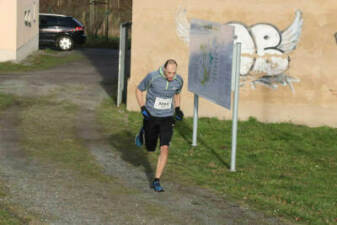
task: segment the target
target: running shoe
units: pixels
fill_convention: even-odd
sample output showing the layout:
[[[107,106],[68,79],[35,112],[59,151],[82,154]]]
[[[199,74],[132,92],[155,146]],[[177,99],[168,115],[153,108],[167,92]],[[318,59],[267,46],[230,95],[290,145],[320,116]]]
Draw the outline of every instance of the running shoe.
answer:
[[[152,188],[153,188],[155,192],[164,192],[164,190],[161,186],[159,180],[154,180],[152,184]]]

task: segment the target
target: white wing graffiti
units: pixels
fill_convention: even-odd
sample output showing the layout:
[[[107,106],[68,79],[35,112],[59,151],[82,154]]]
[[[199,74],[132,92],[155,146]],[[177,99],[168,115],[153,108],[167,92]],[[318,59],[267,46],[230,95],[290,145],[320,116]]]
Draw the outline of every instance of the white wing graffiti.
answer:
[[[274,25],[262,23],[253,25],[249,27],[237,22],[231,22],[226,24],[234,27],[235,38],[234,42],[241,42],[242,44],[240,74],[242,79],[241,82],[244,82],[246,75],[258,76],[255,80],[251,81],[252,88],[258,84],[262,84],[272,88],[277,88],[279,84],[284,85],[288,85],[294,93],[294,88],[292,83],[301,81],[299,79],[289,76],[285,73],[288,69],[290,58],[287,54],[294,50],[299,41],[301,35],[303,20],[301,11],[297,10],[295,18],[292,24],[288,28],[281,32]],[[176,30],[178,37],[188,45],[190,40],[190,23],[186,16],[186,10],[180,7],[177,11],[176,18]]]
[[[178,8],[177,12],[176,21],[176,30],[178,37],[182,40],[187,44],[189,43],[190,28],[190,24],[186,16],[186,10],[181,8]]]
[[[251,70],[253,66],[255,61],[255,57],[254,56],[256,52],[256,47],[249,31],[245,25],[243,24],[233,22],[227,24],[233,27],[234,27],[234,43],[241,43],[241,57],[240,74],[243,75],[247,75]]]
[[[302,14],[301,11],[297,10],[296,12],[296,16],[293,23],[285,30],[281,33],[281,39],[282,39],[281,43],[278,48],[286,53],[288,53],[294,50],[299,41],[301,34],[303,22]]]

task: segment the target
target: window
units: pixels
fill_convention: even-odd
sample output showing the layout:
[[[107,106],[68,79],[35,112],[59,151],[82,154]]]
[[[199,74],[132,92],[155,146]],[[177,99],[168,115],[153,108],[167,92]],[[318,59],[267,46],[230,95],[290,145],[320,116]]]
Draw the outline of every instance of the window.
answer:
[[[47,25],[47,21],[46,18],[40,16],[40,22],[39,20],[40,25],[44,25],[43,26]]]
[[[71,17],[58,17],[57,20],[58,18],[57,24],[60,26],[70,27],[74,27],[79,26]]]
[[[40,16],[40,25],[45,26],[55,26],[57,25],[57,21],[56,17],[50,16]]]

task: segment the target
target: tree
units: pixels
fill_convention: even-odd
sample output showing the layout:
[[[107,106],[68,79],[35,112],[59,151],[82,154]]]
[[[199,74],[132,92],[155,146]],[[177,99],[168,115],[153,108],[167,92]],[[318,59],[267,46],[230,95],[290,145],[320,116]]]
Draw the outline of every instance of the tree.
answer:
[[[131,21],[132,13],[132,0],[40,0],[40,12],[48,13],[52,13],[63,14],[75,17],[81,21],[87,29],[86,29],[90,34],[99,35],[104,35],[108,32],[110,36],[119,33],[119,24],[122,22]],[[95,15],[90,17],[90,2],[94,3],[92,6]],[[91,25],[90,18],[92,21],[92,27]]]

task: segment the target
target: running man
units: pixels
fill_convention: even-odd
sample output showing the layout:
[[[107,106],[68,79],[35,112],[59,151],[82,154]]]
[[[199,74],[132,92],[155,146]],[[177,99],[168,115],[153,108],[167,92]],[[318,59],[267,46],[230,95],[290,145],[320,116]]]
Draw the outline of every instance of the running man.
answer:
[[[173,134],[173,127],[175,122],[174,115],[177,120],[182,120],[184,115],[180,108],[180,94],[183,84],[183,80],[180,75],[176,74],[177,68],[177,61],[170,59],[165,62],[165,64],[156,71],[149,73],[140,83],[136,89],[136,96],[143,118],[143,126],[136,138],[136,144],[140,147],[143,143],[143,133],[145,137],[145,143],[146,149],[150,152],[156,151],[157,142],[159,137],[160,143],[160,154],[157,163],[154,179],[152,185],[155,192],[163,192],[164,190],[160,184],[160,178],[167,162],[170,142]],[[147,90],[146,98],[146,102],[144,102],[143,92]]]

